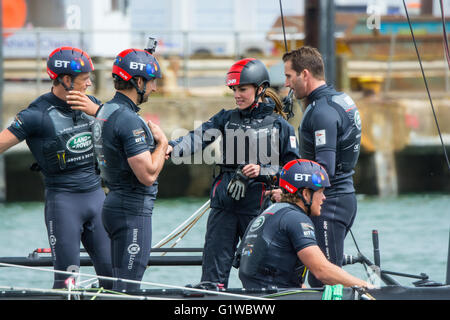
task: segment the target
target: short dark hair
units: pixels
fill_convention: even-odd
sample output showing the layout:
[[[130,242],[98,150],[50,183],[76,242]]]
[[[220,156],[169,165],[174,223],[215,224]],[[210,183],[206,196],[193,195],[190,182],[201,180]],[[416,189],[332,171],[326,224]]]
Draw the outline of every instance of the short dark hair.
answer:
[[[65,76],[67,76],[71,77],[72,81],[76,78],[75,77],[69,74],[59,74],[52,82],[53,86],[56,86],[61,84],[60,79],[62,82],[62,78]]]
[[[126,81],[119,77],[114,77],[114,88],[117,90],[126,90],[134,88],[130,80]],[[137,84],[137,81],[138,77],[133,77],[134,80]]]
[[[308,46],[304,46],[286,53],[285,53],[282,58],[284,62],[291,61],[292,65],[292,69],[296,71],[299,75],[304,69],[307,69],[316,79],[323,80],[325,79],[324,69],[324,65],[322,57],[319,51],[315,48]]]

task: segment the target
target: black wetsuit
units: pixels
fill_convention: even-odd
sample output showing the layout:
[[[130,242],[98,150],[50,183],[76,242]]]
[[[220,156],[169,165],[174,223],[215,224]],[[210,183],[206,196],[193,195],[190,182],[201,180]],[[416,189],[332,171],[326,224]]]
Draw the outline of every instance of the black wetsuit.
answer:
[[[268,288],[274,286],[280,288],[290,288],[301,287],[304,268],[296,253],[312,245],[317,245],[314,233],[314,228],[311,220],[298,205],[280,202],[268,207],[263,213],[254,219],[247,229],[237,253],[240,262],[239,271],[239,276],[244,288]]]
[[[141,281],[147,266],[150,255],[152,235],[152,212],[158,189],[157,182],[150,186],[146,186],[139,182],[129,165],[127,159],[147,151],[153,152],[155,148],[155,143],[151,132],[146,123],[137,113],[140,109],[127,97],[120,93],[116,93],[115,97],[101,108],[97,114],[93,130],[95,154],[105,184],[109,189],[103,208],[103,220],[107,231],[111,239],[113,273],[115,277],[132,280]],[[132,291],[140,288],[139,284],[123,282],[115,282],[114,289]]]
[[[335,91],[332,87],[324,85],[314,90],[307,98],[309,103],[305,111],[299,130],[300,152],[303,158],[315,161],[324,166],[330,178],[331,187],[325,189],[326,199],[323,203],[320,216],[311,218],[315,226],[317,242],[328,259],[337,266],[342,266],[344,246],[344,240],[349,229],[352,225],[356,215],[357,205],[353,180],[354,168],[357,162],[360,150],[361,132],[361,120],[357,107],[353,101],[347,94]],[[310,273],[309,278],[309,284],[314,287],[324,285]]]
[[[291,160],[299,158],[297,142],[293,127],[279,115],[273,112],[275,105],[271,102],[257,104],[256,108],[241,110],[237,109],[229,110],[222,110],[189,134],[176,140],[168,142],[174,147],[172,155],[176,157],[189,155],[204,148],[222,135],[221,146],[222,160],[220,164],[220,173],[215,177],[210,191],[211,209],[208,219],[203,255],[202,274],[201,281],[209,281],[223,284],[226,288],[237,244],[242,237],[249,222],[271,203],[269,198],[264,196],[270,175],[278,173],[281,167]],[[239,200],[235,200],[228,194],[227,189],[229,183],[234,177],[239,164],[252,164],[261,164],[260,176],[249,180],[245,197]]]
[[[57,97],[52,93],[47,93],[34,100],[28,108],[18,113],[14,122],[8,129],[20,140],[25,140],[44,176],[45,190],[45,218],[52,254],[54,269],[63,271],[73,270],[80,266],[80,240],[92,259],[97,275],[108,276],[112,275],[111,267],[110,242],[101,220],[101,210],[105,196],[101,186],[100,178],[95,172],[91,131],[95,119],[78,111],[73,111],[68,104]],[[62,288],[66,286],[65,279],[69,276],[62,274],[55,274],[54,288]],[[100,280],[100,285],[108,288],[112,287],[109,281]],[[91,100],[99,104],[98,100],[93,97],[89,96]]]

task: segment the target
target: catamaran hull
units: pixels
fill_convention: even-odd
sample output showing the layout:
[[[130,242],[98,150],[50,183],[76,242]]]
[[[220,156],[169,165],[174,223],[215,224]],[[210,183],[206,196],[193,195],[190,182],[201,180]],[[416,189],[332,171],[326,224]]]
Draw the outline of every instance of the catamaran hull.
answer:
[[[315,289],[251,290],[245,290],[240,289],[229,289],[223,292],[249,296],[249,298],[219,295],[211,291],[211,293],[192,293],[187,290],[177,289],[145,289],[134,292],[130,292],[126,293],[129,299],[139,299],[143,300],[162,299],[209,300],[250,300],[254,298],[264,298],[278,300],[323,300],[323,289]],[[445,286],[429,287],[386,286],[378,289],[367,290],[368,295],[363,296],[352,288],[344,288],[342,294],[342,300],[364,300],[370,298],[377,300],[450,300],[450,285]],[[0,300],[66,300],[70,297],[71,300],[116,300],[125,298],[124,293],[118,294],[112,294],[98,293],[92,290],[87,291],[73,291],[70,295],[66,292],[40,292],[29,290],[4,290],[0,292]]]

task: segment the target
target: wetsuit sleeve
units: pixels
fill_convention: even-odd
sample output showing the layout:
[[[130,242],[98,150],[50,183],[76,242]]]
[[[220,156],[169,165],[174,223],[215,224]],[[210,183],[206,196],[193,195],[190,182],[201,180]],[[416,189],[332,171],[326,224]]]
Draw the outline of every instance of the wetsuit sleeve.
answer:
[[[314,140],[315,152],[315,161],[325,167],[330,178],[335,176],[337,139],[340,117],[336,110],[332,108],[319,108],[312,116],[311,121]]]
[[[149,139],[144,128],[144,124],[139,117],[126,112],[124,112],[117,117],[115,128],[115,134],[127,158],[129,158],[149,150],[148,143],[147,145],[146,139]]]
[[[90,95],[87,95],[89,99],[93,102],[98,105],[101,105],[101,101],[95,97]]]
[[[12,124],[7,129],[13,134],[21,141],[29,137],[34,136],[43,131],[41,130],[42,124],[42,113],[34,107],[30,105],[30,107],[19,112],[16,116]]]
[[[191,131],[186,135],[168,142],[174,148],[172,154],[177,157],[181,157],[193,154],[201,149],[202,150],[217,139],[222,134],[224,127],[224,125],[229,117],[229,111],[222,109],[222,110],[209,119],[196,129]]]
[[[298,212],[293,211],[286,214],[281,221],[281,227],[286,233],[296,253],[303,249],[309,246],[313,245],[317,245],[313,224],[309,218],[302,214]]]

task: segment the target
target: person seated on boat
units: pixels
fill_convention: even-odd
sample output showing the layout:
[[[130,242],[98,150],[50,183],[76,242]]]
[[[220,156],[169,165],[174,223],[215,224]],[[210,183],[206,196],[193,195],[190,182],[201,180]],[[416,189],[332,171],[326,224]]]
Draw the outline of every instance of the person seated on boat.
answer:
[[[92,61],[88,54],[80,49],[71,47],[60,47],[51,52],[47,61],[47,72],[53,81],[51,92],[45,93],[33,101],[28,107],[17,114],[12,124],[0,133],[0,153],[25,140],[36,161],[30,168],[34,171],[39,171],[44,175],[45,195],[45,220],[54,268],[56,271],[71,272],[80,267],[80,240],[90,257],[98,275],[112,277],[110,249],[110,241],[102,223],[101,212],[105,194],[101,187],[101,180],[94,167],[91,128],[94,122],[94,118],[76,110],[72,110],[67,101],[70,92],[77,92],[81,98],[79,104],[89,108],[97,108],[101,102],[97,98],[84,94],[91,84],[90,74],[94,69]],[[55,273],[53,288],[66,288],[66,280],[71,276],[61,273]],[[100,279],[100,286],[110,289],[112,285],[109,280]]]
[[[329,178],[325,169],[314,161],[303,159],[295,159],[286,164],[281,171],[279,184],[283,192],[281,201],[270,206],[250,223],[236,254],[239,270],[239,276],[244,288],[267,288],[275,286],[279,288],[301,287],[304,274],[302,266],[304,266],[325,284],[332,285],[340,284],[347,286],[373,287],[370,284],[351,275],[339,267],[328,261],[318,246],[315,238],[314,227],[310,217],[320,215],[322,202],[325,200],[324,189],[330,186]]]

